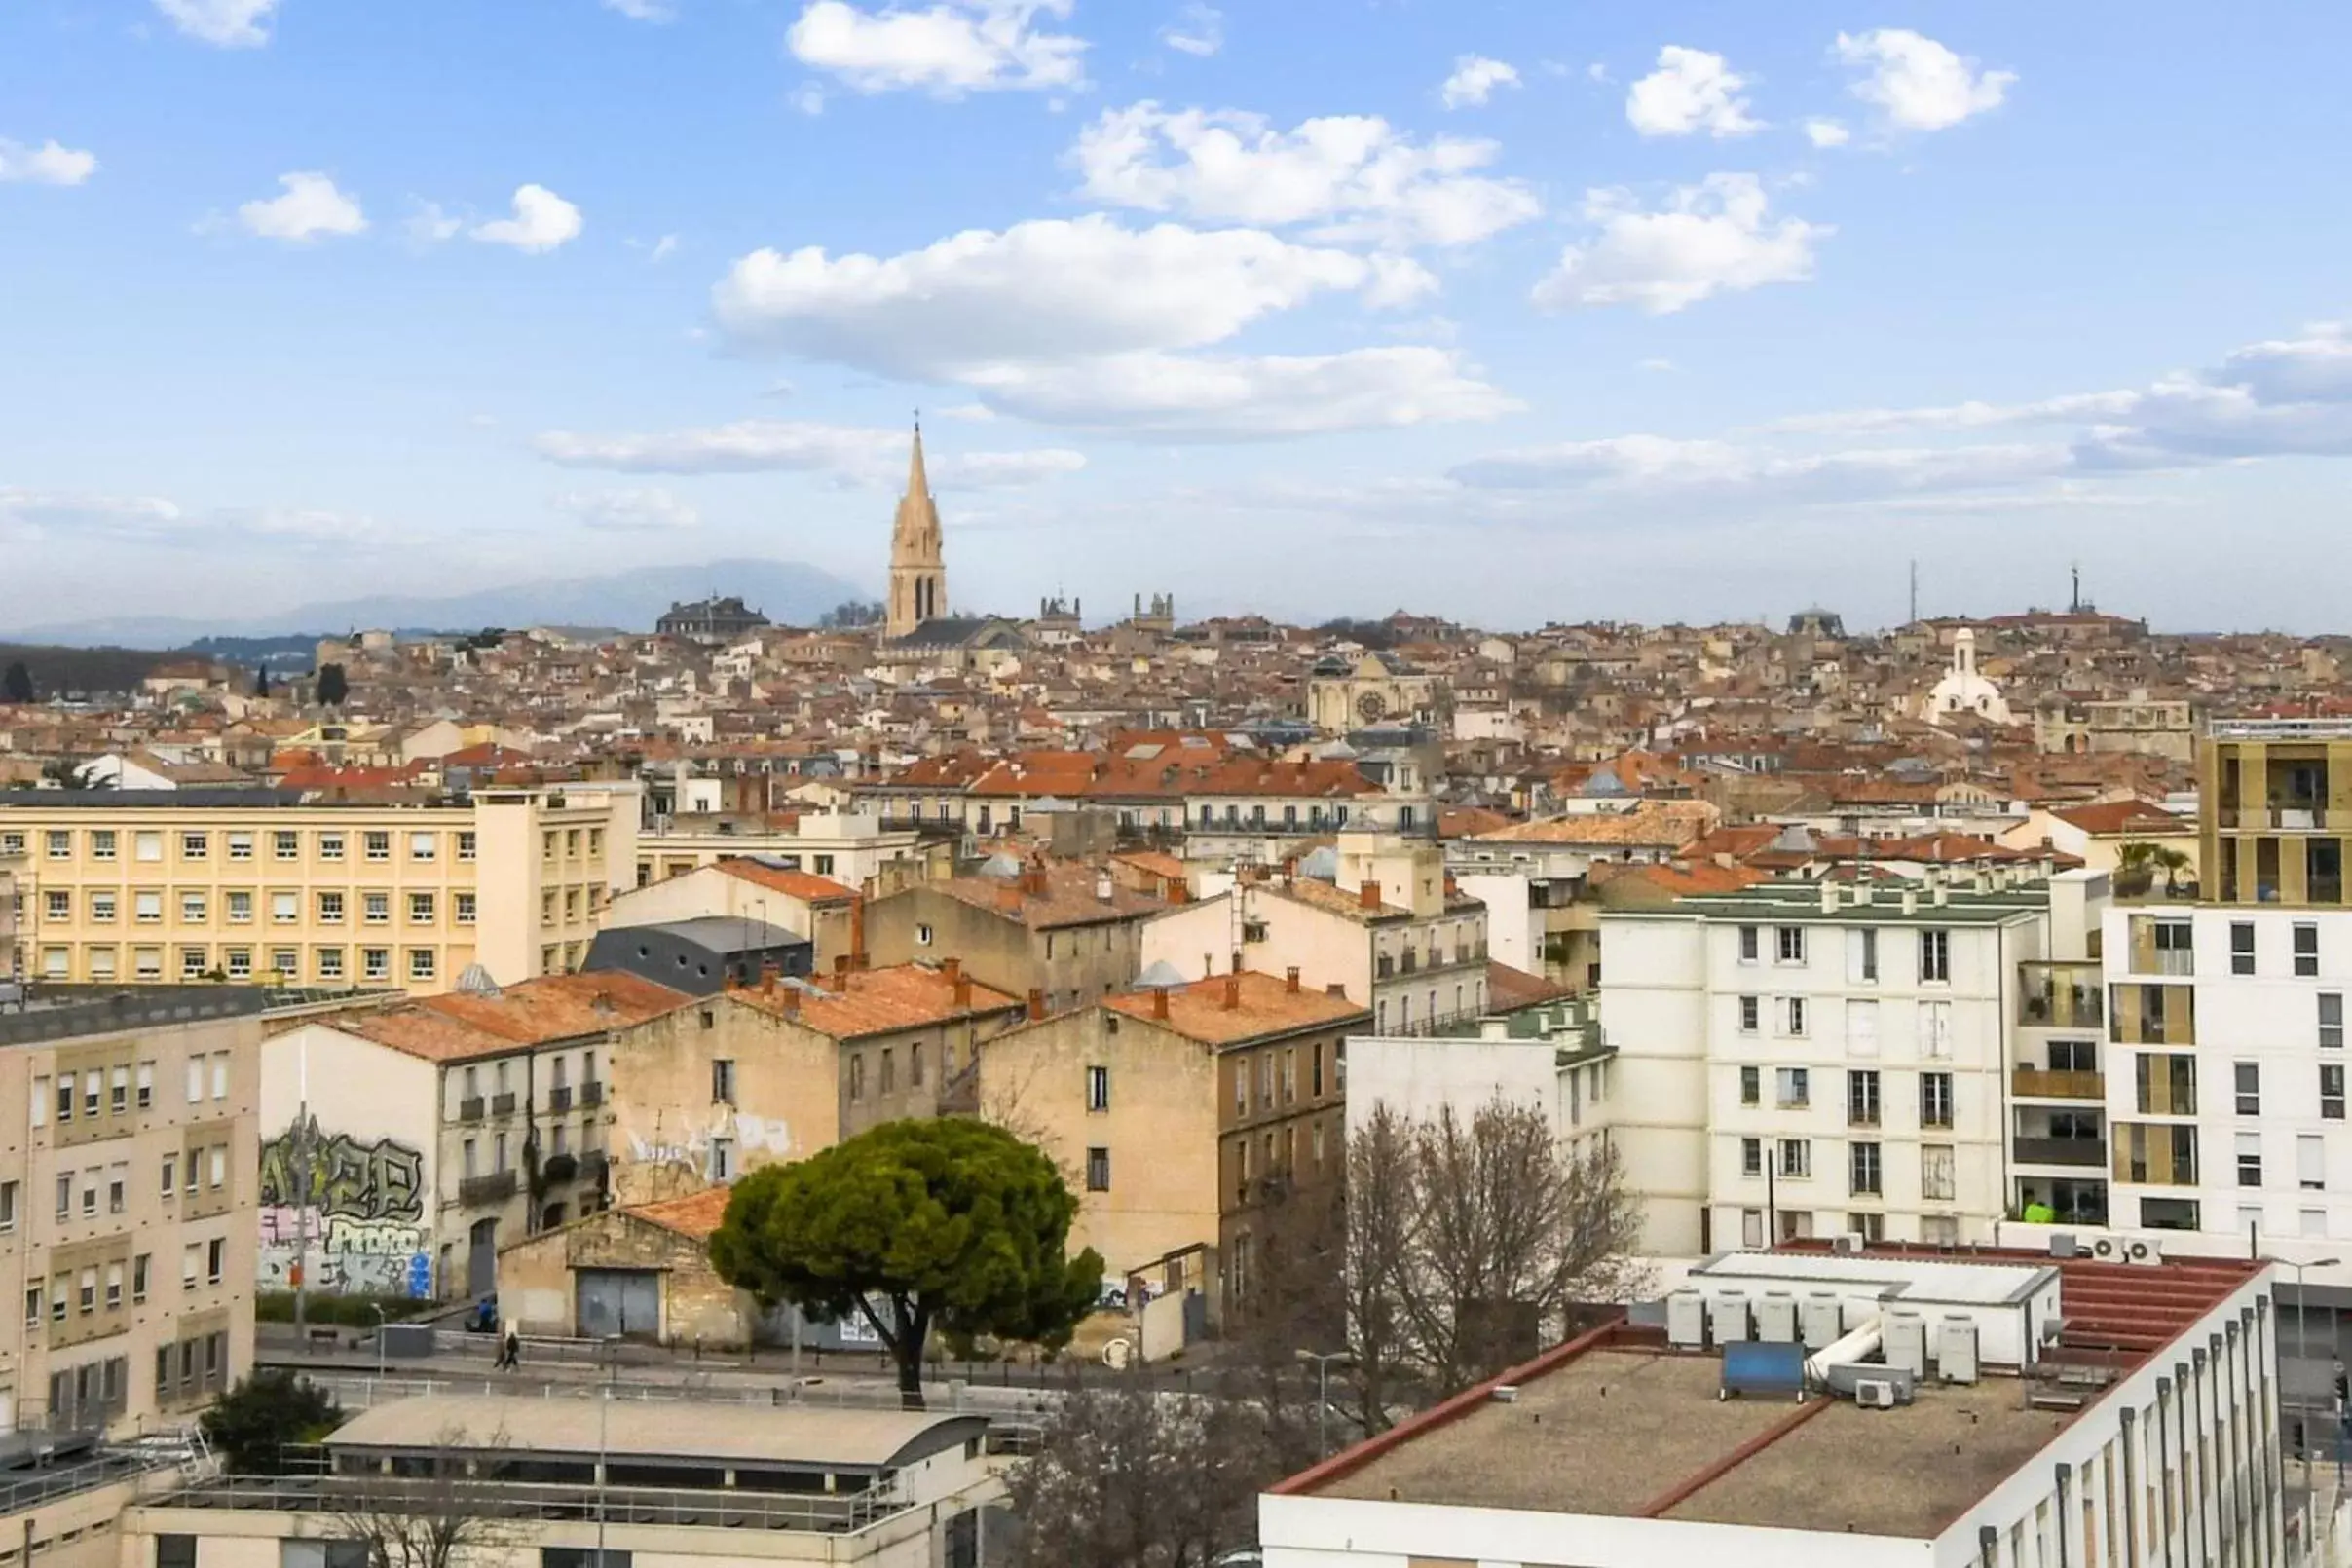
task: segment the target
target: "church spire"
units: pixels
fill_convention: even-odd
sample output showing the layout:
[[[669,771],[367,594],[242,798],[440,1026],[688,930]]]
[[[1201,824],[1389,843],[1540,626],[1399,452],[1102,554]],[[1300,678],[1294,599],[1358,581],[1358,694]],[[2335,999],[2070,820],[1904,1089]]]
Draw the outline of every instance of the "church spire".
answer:
[[[894,520],[885,634],[892,638],[905,637],[926,621],[947,616],[944,561],[939,519],[928,482],[917,415],[913,436],[907,488],[898,504]]]
[[[930,493],[925,466],[919,413],[915,417],[910,467],[906,495],[911,498],[921,498],[928,500]]]

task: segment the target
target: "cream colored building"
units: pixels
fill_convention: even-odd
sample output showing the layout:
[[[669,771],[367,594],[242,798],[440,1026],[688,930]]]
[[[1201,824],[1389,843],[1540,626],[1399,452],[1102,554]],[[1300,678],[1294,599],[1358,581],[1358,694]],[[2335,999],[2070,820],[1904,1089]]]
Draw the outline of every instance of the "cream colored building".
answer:
[[[0,1124],[12,1130],[0,1143],[0,1265],[17,1284],[23,1309],[0,1315],[0,1432],[104,1425],[117,1434],[157,1429],[202,1405],[251,1368],[259,1076],[264,1035],[340,1003],[308,1001],[255,988],[207,988],[201,991],[168,990],[0,1014]]]
[[[890,863],[925,859],[926,852],[912,827],[884,827],[879,816],[868,813],[828,812],[803,815],[788,829],[761,833],[693,831],[673,824],[668,831],[649,831],[638,837],[634,884],[643,888],[734,857],[762,857],[783,868],[825,877],[864,892]]]
[[[639,801],[633,782],[478,791],[468,800],[434,805],[304,804],[280,792],[21,792],[0,795],[0,865],[20,854],[27,974],[48,983],[183,984],[212,979],[329,986],[400,986],[418,993],[441,992],[476,962],[504,985],[579,965],[614,893],[634,884]]]

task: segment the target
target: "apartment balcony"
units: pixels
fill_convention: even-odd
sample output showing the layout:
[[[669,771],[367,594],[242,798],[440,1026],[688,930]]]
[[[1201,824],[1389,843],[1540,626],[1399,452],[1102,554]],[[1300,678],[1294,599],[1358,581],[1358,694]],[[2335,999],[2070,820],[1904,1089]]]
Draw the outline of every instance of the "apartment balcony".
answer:
[[[2033,1027],[2095,1029],[2104,1026],[2105,1016],[2101,966],[2095,963],[2061,963],[2028,962],[2020,965],[2019,1024]]]
[[[2224,830],[2323,831],[2329,827],[2327,806],[2317,802],[2288,802],[2259,806],[2224,805],[2218,809],[2219,826]]]
[[[477,1122],[484,1118],[486,1107],[486,1101],[480,1095],[463,1099],[459,1101],[458,1118],[461,1122]]]
[[[492,1096],[490,1103],[490,1110],[492,1115],[504,1116],[512,1114],[517,1106],[516,1095],[511,1092],[503,1092]]]
[[[609,1163],[607,1153],[601,1149],[592,1149],[583,1152],[579,1158],[578,1179],[583,1184],[601,1187],[605,1180]]]
[[[601,1081],[589,1081],[579,1085],[579,1103],[584,1107],[596,1107],[603,1103],[605,1093],[605,1084]]]
[[[548,1108],[550,1112],[559,1114],[569,1111],[573,1105],[574,1092],[569,1085],[559,1085],[551,1088],[548,1095]]]
[[[2013,1069],[2011,1090],[2018,1098],[2100,1101],[2105,1100],[2104,1074],[2095,1071],[2048,1070],[2019,1065]]]
[[[548,1157],[541,1166],[541,1177],[548,1183],[569,1182],[579,1175],[579,1161],[572,1153],[556,1153]]]
[[[2072,1138],[2031,1138],[2020,1136],[2013,1140],[2013,1157],[2021,1164],[2102,1169],[2107,1163],[2106,1145],[2103,1139]]]
[[[459,1192],[461,1204],[467,1207],[481,1207],[502,1204],[511,1199],[518,1188],[517,1175],[512,1169],[461,1179]]]

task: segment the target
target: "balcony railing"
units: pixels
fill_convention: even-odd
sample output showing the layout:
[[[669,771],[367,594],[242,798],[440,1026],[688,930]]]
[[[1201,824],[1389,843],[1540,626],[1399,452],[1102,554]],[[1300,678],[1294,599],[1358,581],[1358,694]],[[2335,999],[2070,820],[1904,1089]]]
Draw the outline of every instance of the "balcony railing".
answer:
[[[518,1186],[515,1171],[507,1170],[461,1179],[460,1185],[461,1204],[467,1206],[483,1206],[505,1202],[513,1196]]]
[[[486,1102],[482,1097],[474,1096],[460,1100],[458,1110],[458,1120],[465,1122],[480,1121],[485,1113]]]
[[[2020,1097],[2063,1100],[2105,1101],[2104,1074],[2094,1071],[2040,1069],[2017,1065],[2013,1070],[2012,1093]]]
[[[579,1085],[579,1103],[585,1107],[596,1107],[604,1101],[605,1086],[602,1081],[588,1081]]]
[[[2322,803],[2297,802],[2259,806],[2222,806],[2218,809],[2219,826],[2224,829],[2265,829],[2281,831],[2307,831],[2324,830],[2328,825],[2327,807]]]
[[[512,1092],[501,1092],[492,1097],[490,1106],[491,1114],[503,1116],[511,1114],[516,1106],[516,1095]]]
[[[573,1103],[573,1089],[567,1085],[559,1085],[550,1088],[548,1098],[548,1107],[551,1112],[560,1113],[568,1111]]]
[[[2104,1140],[2091,1139],[2031,1138],[2021,1136],[2014,1139],[2014,1157],[2019,1163],[2092,1168],[2100,1168],[2106,1164],[2106,1148]]]

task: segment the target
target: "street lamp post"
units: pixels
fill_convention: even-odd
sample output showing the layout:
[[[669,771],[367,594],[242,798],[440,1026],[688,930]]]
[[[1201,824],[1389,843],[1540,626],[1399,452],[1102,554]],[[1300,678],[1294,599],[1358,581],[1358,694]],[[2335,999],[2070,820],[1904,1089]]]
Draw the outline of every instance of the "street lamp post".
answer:
[[[1319,1353],[1301,1349],[1294,1353],[1299,1362],[1316,1365],[1318,1372],[1318,1460],[1327,1457],[1329,1449],[1327,1431],[1328,1413],[1328,1371],[1333,1364],[1352,1364],[1353,1357],[1346,1351]]]
[[[2298,1362],[2308,1360],[2304,1273],[2308,1268],[2336,1266],[2342,1260],[2333,1256],[2299,1263],[2281,1260],[2295,1274],[2297,1290],[2296,1317],[2296,1354]],[[2332,1332],[2331,1343],[2335,1341]],[[2329,1392],[2333,1396],[2333,1385]]]
[[[388,1320],[385,1308],[380,1303],[370,1302],[370,1307],[377,1319],[378,1380],[379,1391],[387,1376],[387,1357],[386,1332]]]

